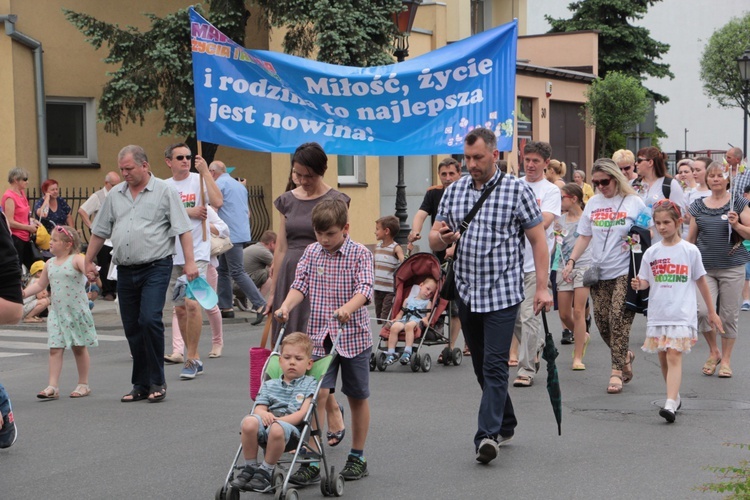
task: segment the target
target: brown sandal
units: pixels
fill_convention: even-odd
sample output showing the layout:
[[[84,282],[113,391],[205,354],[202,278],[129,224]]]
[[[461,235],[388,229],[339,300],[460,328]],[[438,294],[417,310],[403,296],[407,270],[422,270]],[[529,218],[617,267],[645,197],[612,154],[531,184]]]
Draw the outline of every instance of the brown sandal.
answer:
[[[721,365],[718,372],[718,377],[721,378],[730,378],[734,375],[731,369],[728,365]]]
[[[717,367],[721,361],[721,356],[717,359],[713,359],[710,356],[703,366],[702,371],[704,375],[708,376],[712,376],[715,374]]]
[[[635,355],[632,351],[628,351],[627,356],[628,360],[623,368],[622,373],[622,382],[625,384],[629,383],[633,379],[633,375],[632,364],[635,359]],[[624,367],[631,365],[629,370]]]
[[[622,392],[623,386],[623,379],[620,375],[612,374],[607,388],[607,394],[618,394]],[[620,380],[620,382],[611,383],[611,378],[615,378]]]

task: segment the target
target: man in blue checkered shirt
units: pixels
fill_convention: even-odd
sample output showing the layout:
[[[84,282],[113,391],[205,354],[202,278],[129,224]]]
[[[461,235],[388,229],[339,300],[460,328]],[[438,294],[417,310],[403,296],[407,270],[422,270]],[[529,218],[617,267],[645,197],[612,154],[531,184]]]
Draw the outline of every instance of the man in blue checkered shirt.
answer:
[[[512,176],[502,176],[495,163],[499,156],[495,132],[485,128],[477,128],[466,135],[464,142],[464,156],[470,176],[463,177],[447,188],[441,201],[436,219],[428,237],[432,251],[442,250],[460,238],[454,267],[457,291],[459,296],[459,315],[466,341],[471,351],[475,374],[483,391],[478,414],[478,428],[474,439],[478,462],[487,463],[497,457],[499,445],[511,439],[517,423],[508,389],[508,363],[510,346],[519,305],[524,300],[523,263],[524,234],[531,244],[536,274],[536,283],[533,307],[535,315],[553,304],[547,288],[549,256],[541,212],[531,188]],[[497,185],[462,236],[457,230],[484,190]]]

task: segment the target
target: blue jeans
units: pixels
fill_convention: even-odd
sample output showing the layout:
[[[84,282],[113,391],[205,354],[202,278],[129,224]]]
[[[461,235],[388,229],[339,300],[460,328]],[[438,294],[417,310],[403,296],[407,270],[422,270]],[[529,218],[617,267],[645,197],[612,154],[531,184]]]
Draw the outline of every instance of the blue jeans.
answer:
[[[3,385],[0,383],[0,425],[3,424],[2,420],[11,410],[11,406],[9,397]]]
[[[266,306],[265,300],[252,280],[244,269],[244,265],[243,247],[242,243],[235,243],[231,249],[219,256],[218,279],[218,305],[220,309],[231,309],[233,305],[232,279],[236,283],[252,304],[254,309]]]
[[[473,313],[470,306],[459,300],[459,316],[465,340],[470,350],[474,371],[482,391],[482,395],[478,415],[478,426],[474,441],[477,449],[483,438],[509,437],[513,435],[517,422],[508,389],[509,367],[508,369],[509,352],[518,310],[518,304],[501,310],[484,313]]]
[[[172,256],[152,262],[144,266],[118,266],[117,292],[119,297],[120,314],[133,359],[132,382],[134,389],[146,392],[150,391],[151,385],[164,385],[164,326],[162,317],[172,269]]]

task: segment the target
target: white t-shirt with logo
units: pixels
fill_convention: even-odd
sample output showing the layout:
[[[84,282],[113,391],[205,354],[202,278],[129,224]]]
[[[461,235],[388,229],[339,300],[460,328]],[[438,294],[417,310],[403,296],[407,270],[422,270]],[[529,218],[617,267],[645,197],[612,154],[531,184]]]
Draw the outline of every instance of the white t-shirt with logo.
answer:
[[[164,179],[167,183],[176,189],[186,209],[198,206],[202,206],[200,194],[200,175],[196,173],[190,173],[188,177],[178,182],[173,178]],[[194,258],[195,262],[201,261],[210,262],[211,259],[210,254],[211,247],[208,224],[206,227],[206,232],[207,236],[206,241],[202,241],[202,219],[189,218],[192,224],[192,233]],[[185,261],[184,254],[181,245],[179,235],[175,239],[175,250],[174,265],[184,265]],[[208,200],[208,194],[206,189],[205,199]]]
[[[629,195],[623,199],[619,194],[608,199],[599,193],[588,201],[579,222],[578,231],[580,235],[592,237],[589,246],[592,252],[593,264],[600,265],[600,279],[604,280],[613,279],[623,275],[627,275],[629,267],[630,249],[624,239],[640,212],[646,208],[639,195]]]
[[[696,246],[681,239],[676,245],[664,246],[662,241],[657,243],[645,251],[638,277],[649,282],[648,326],[687,326],[697,329],[697,289],[696,280],[706,274],[700,252]]]
[[[527,184],[533,191],[538,204],[542,212],[550,213],[554,215],[556,220],[561,214],[561,192],[559,188],[545,179],[544,177],[539,181],[531,183],[525,177],[520,180]],[[524,256],[524,273],[535,272],[533,253],[529,240],[525,237]],[[545,231],[548,248],[551,257],[552,251],[555,242],[554,233],[554,221]]]

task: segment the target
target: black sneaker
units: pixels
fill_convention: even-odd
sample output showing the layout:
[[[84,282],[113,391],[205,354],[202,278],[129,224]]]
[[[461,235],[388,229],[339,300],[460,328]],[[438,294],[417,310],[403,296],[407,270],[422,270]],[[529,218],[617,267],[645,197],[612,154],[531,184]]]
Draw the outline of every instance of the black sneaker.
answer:
[[[272,490],[271,478],[271,474],[267,471],[259,467],[252,478],[247,484],[246,488],[252,491],[263,493]]]
[[[232,486],[236,487],[243,491],[251,491],[247,485],[253,477],[258,469],[258,465],[245,465],[244,467],[237,476],[232,482]]]
[[[289,481],[292,484],[299,486],[305,486],[320,482],[320,470],[318,466],[306,464],[302,464],[295,473],[290,476]]]
[[[564,329],[562,333],[562,337],[561,344],[568,345],[573,344],[574,342],[574,336],[572,331],[568,329]]]
[[[0,419],[2,419],[2,427],[0,430],[0,449],[8,448],[14,444],[17,438],[17,431],[12,410],[12,408],[4,417],[0,414]]]
[[[659,415],[665,419],[668,423],[673,423],[675,420],[675,414],[674,410],[667,408],[663,408],[659,410]]]
[[[366,459],[349,454],[345,466],[341,472],[341,476],[347,481],[360,479],[368,475]]]

